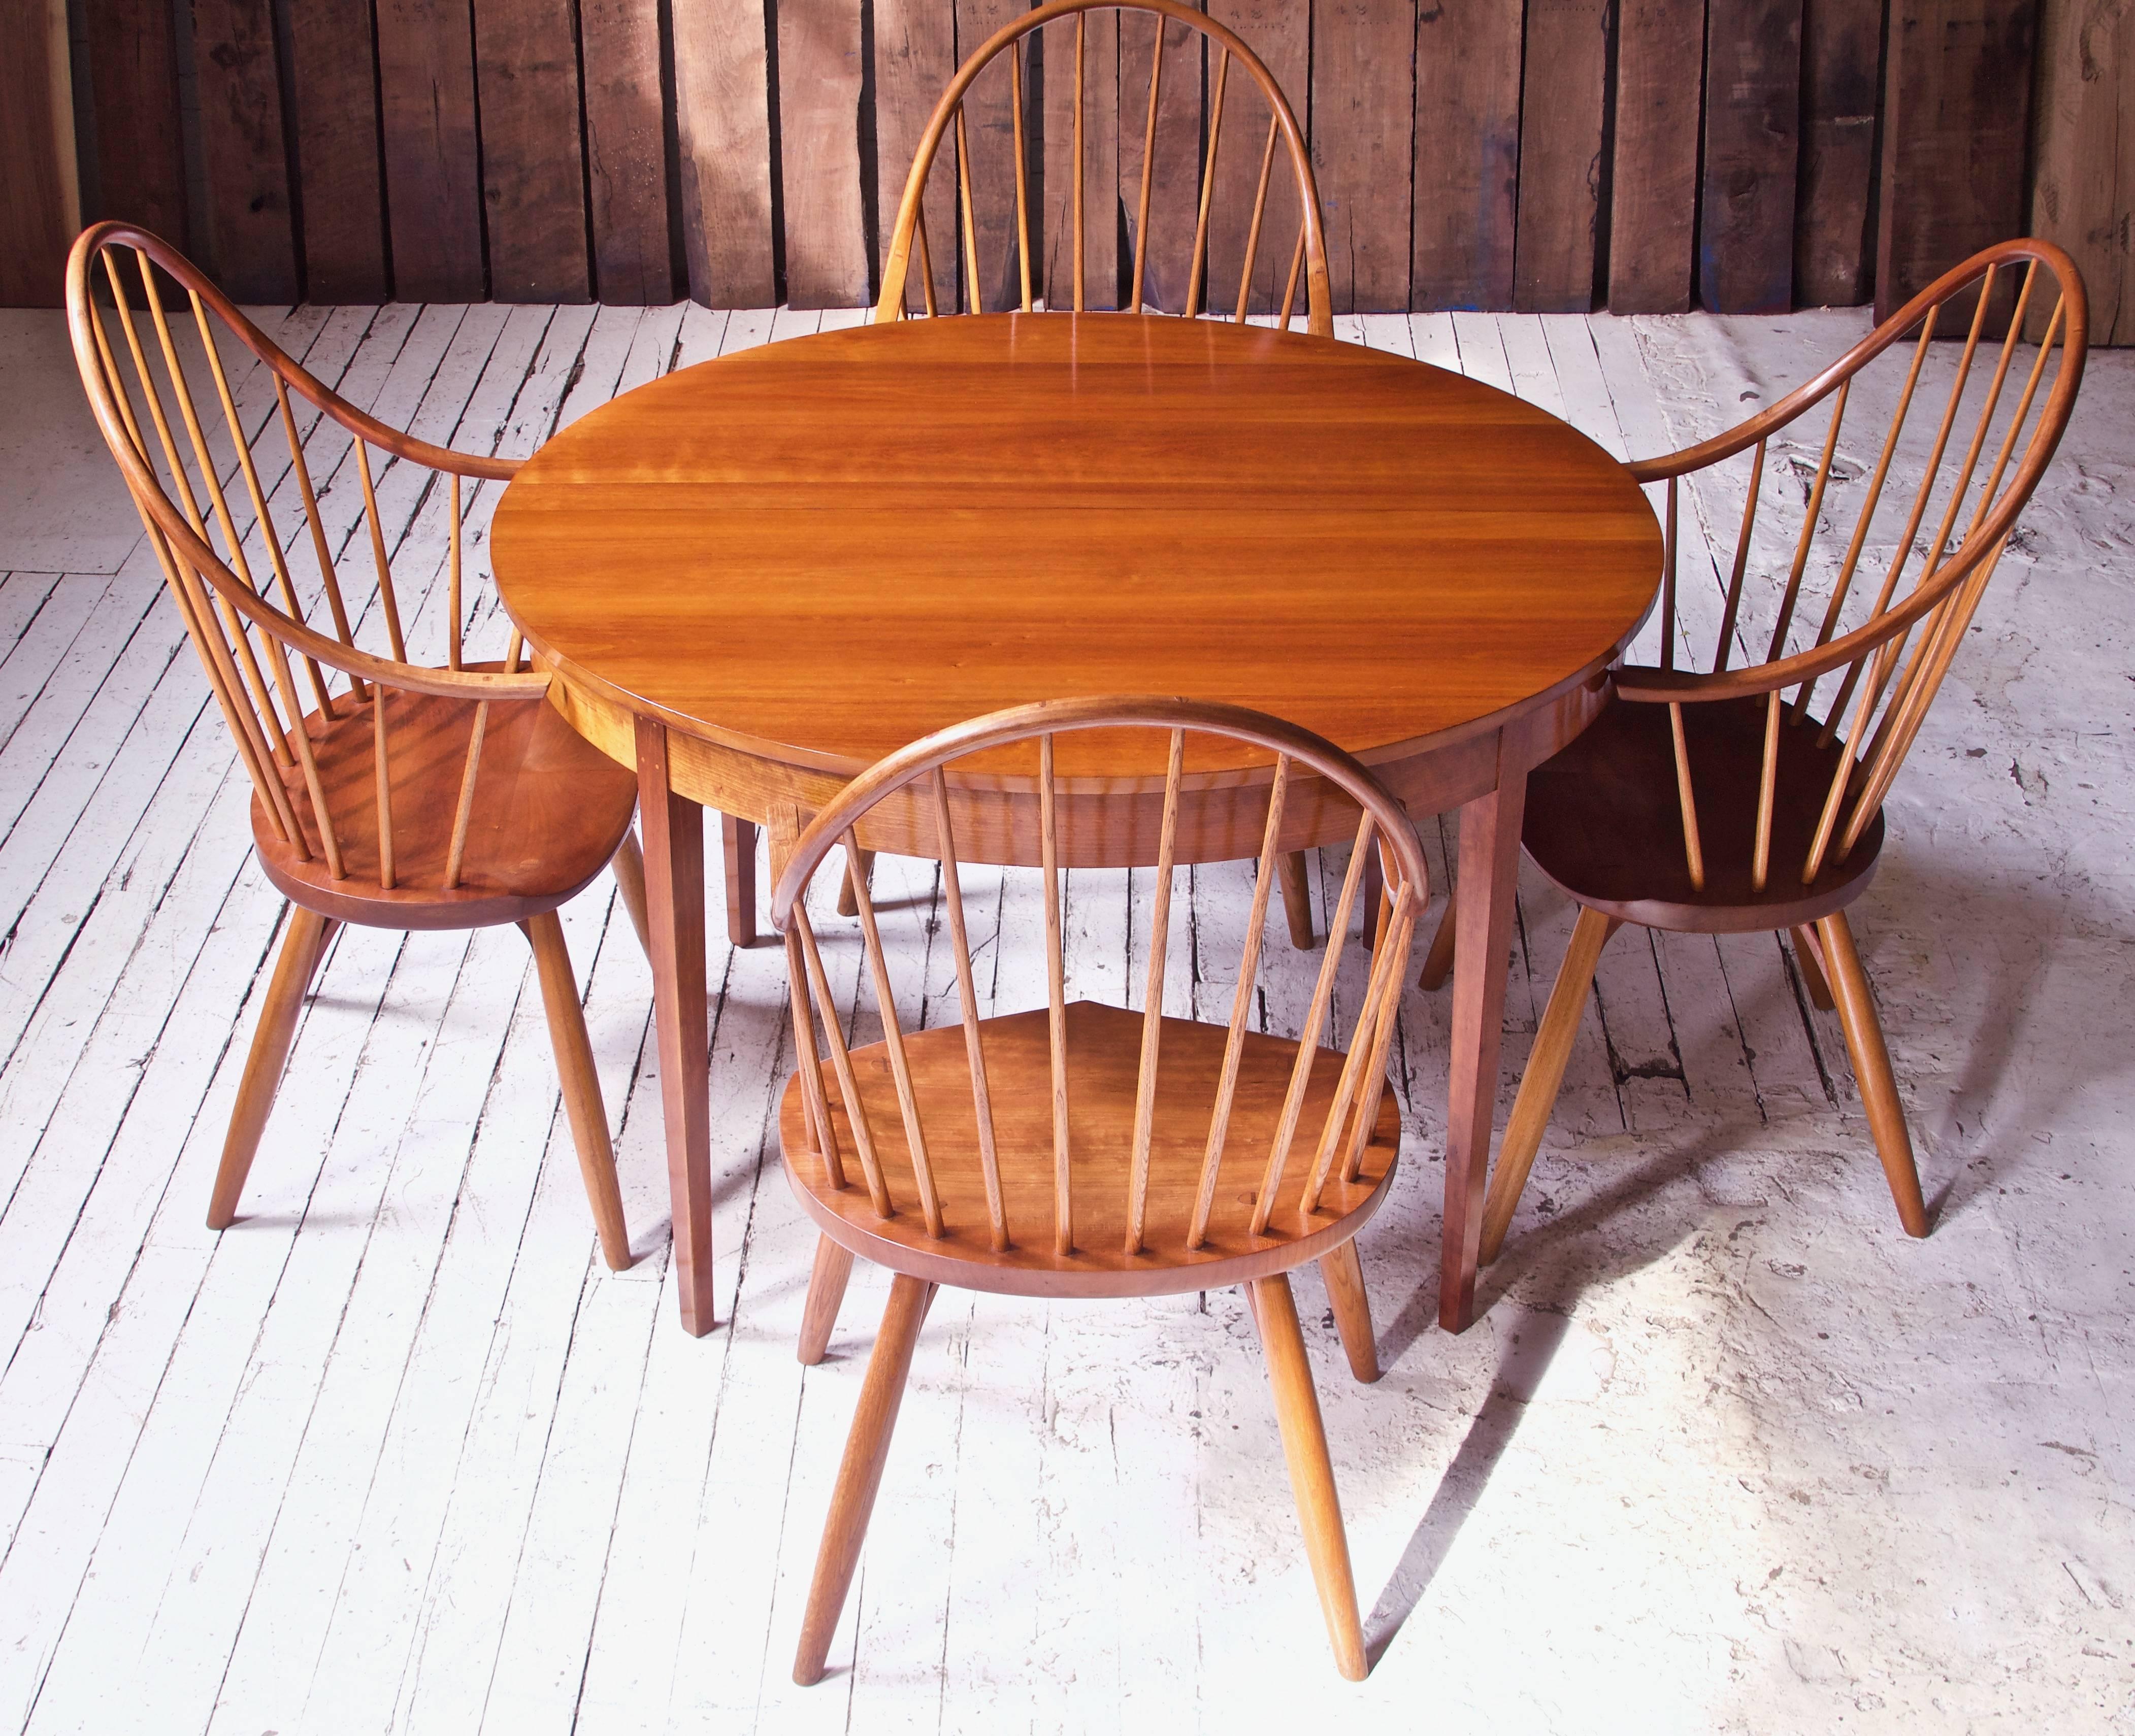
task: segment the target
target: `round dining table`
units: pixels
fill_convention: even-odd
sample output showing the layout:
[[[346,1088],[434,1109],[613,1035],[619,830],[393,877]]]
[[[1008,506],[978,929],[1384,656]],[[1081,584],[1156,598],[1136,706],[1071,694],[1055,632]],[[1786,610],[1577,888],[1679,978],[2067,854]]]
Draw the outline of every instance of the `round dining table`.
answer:
[[[724,815],[730,933],[753,936],[755,826],[806,815],[870,762],[929,732],[1003,707],[1076,695],[1165,694],[1246,705],[1315,730],[1364,761],[1416,816],[1459,810],[1459,866],[1440,1320],[1457,1331],[1472,1317],[1527,772],[1576,736],[1607,699],[1608,673],[1653,603],[1663,554],[1654,513],[1620,465],[1567,423],[1495,389],[1394,354],[1262,326],[1139,315],[1036,313],[903,321],[787,340],[682,370],[595,409],[546,442],[507,486],[493,520],[492,559],[504,607],[553,681],[550,700],[584,737],[637,772],[680,1310],[692,1334],[714,1325],[703,810]],[[1063,737],[1057,774],[1126,800],[1163,781],[1127,737]],[[1179,861],[1246,854],[1230,825],[1195,826],[1193,804],[1272,773],[1247,754],[1234,764],[1189,761]],[[987,794],[1007,814],[990,859],[1019,861],[1035,783],[996,776]],[[1289,851],[1349,839],[1354,818],[1304,805],[1282,840]],[[1155,861],[1150,827],[1122,824],[1107,846],[1116,867]]]

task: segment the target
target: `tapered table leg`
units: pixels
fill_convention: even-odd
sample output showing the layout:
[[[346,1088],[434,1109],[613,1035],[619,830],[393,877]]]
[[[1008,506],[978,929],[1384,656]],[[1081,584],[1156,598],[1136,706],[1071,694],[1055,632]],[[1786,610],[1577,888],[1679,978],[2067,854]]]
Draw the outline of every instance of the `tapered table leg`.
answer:
[[[752,948],[758,941],[756,858],[758,828],[753,824],[730,815],[722,815],[721,829],[729,944],[736,948]]]
[[[1501,1032],[1522,832],[1527,770],[1524,764],[1501,753],[1498,788],[1460,809],[1448,1134],[1442,1235],[1440,1323],[1447,1331],[1461,1332],[1471,1322],[1494,1124]]]
[[[663,725],[640,716],[636,723],[640,816],[654,982],[658,1058],[670,1178],[673,1244],[682,1327],[693,1336],[703,1336],[714,1327],[711,1195],[709,1156],[709,1046],[704,862],[704,810],[670,788],[667,733]]]

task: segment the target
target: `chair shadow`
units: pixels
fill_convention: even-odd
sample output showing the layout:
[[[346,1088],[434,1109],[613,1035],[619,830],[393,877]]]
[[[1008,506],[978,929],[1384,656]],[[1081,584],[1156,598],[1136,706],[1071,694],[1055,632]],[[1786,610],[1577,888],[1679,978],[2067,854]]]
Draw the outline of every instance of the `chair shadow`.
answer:
[[[1478,1275],[1478,1320],[1518,1289],[1523,1304],[1520,1327],[1501,1359],[1491,1386],[1365,1623],[1367,1657],[1374,1666],[1422,1599],[1515,1435],[1532,1395],[1561,1343],[1580,1294],[1663,1260],[1682,1238],[1666,1229],[1612,1246],[1596,1233],[1736,1144],[1740,1129],[1714,1124],[1659,1144],[1603,1187],[1541,1222],[1522,1219],[1502,1258]],[[1910,930],[1901,912],[1949,908],[1959,895],[2003,944],[1942,956],[1966,978],[1958,997],[1968,1003],[2017,1009],[2038,991],[2041,965],[2055,939],[2078,930],[2118,935],[2131,927],[2127,911],[2090,901],[2088,909],[1987,888],[1930,858],[1900,856],[1857,913],[1857,926],[1874,977],[1874,936],[1888,933],[1900,958]],[[1924,1171],[1931,1162],[1944,1173],[1927,1181],[1934,1223],[1993,1192],[2012,1163],[2030,1156],[2002,1135],[1979,1143],[1964,1128],[1979,1105],[2014,1091],[2018,1127],[2113,1066],[2109,1047],[2062,1055],[2052,1079],[2019,1076],[2017,1019],[2005,1017],[1979,1021],[1941,1105],[1915,1119]],[[1379,1337],[1380,1365],[1391,1369],[1436,1321],[1436,1237],[1414,1236],[1416,1267],[1435,1275],[1413,1290]],[[1844,1052],[1834,1017],[1816,1015],[1818,1042]],[[1876,1154],[1863,1129],[1861,1160],[1874,1166]]]
[[[1585,1289],[1629,1275],[1667,1256],[1681,1238],[1667,1235],[1632,1248],[1608,1249],[1590,1234],[1696,1170],[1726,1149],[1731,1129],[1722,1125],[1698,1130],[1682,1144],[1657,1148],[1641,1158],[1623,1163],[1624,1173],[1603,1188],[1538,1223],[1518,1220],[1499,1260],[1479,1271],[1474,1316],[1479,1321],[1531,1272],[1537,1272],[1541,1287],[1530,1284],[1527,1301],[1535,1308],[1569,1311]],[[1439,1248],[1435,1235],[1416,1238],[1395,1257],[1431,1275],[1413,1290],[1377,1339],[1381,1368],[1392,1368],[1437,1322]]]
[[[2046,1066],[2027,1070],[2018,1059],[2025,1014],[2044,993],[2044,966],[2056,941],[2077,934],[2135,946],[2135,912],[2093,894],[2044,898],[1983,880],[1924,850],[1891,850],[1867,892],[1850,913],[1871,982],[1894,1000],[1905,981],[1895,967],[1914,949],[1929,952],[1953,979],[1944,991],[1956,1003],[1998,1009],[1959,1032],[1964,1047],[1932,1105],[1918,1105],[1908,1113],[1932,1229],[1997,1191],[2014,1166],[2033,1158],[2036,1148],[2011,1132],[2050,1122],[2058,1106],[2080,1097],[2106,1077],[2132,1070],[2123,1045],[2108,1037],[2061,1049]],[[1711,1124],[1679,1144],[1663,1133],[1647,1155],[1608,1186],[1547,1221],[1518,1220],[1504,1258],[1479,1275],[1475,1308],[1479,1317],[1543,1259],[1554,1260],[1556,1279],[1589,1284],[1624,1274],[1663,1256],[1673,1240],[1586,1268],[1574,1253],[1585,1233],[1603,1226],[1731,1148],[1744,1129]],[[1386,1331],[1381,1347],[1382,1366],[1397,1361],[1436,1318],[1436,1289],[1426,1286],[1411,1296]],[[1812,1032],[1828,1066],[1847,1053],[1836,1013],[1809,1014]],[[1921,914],[1963,908],[1968,932],[1997,936],[1994,946],[1964,945],[1956,934]],[[1858,1160],[1874,1170],[1876,1148],[1864,1122],[1855,1120]],[[1910,1083],[1898,1057],[1900,1094]],[[1990,1119],[2000,1131],[1981,1132]]]
[[[1474,1417],[1436,1491],[1363,1625],[1368,1664],[1374,1667],[1421,1601],[1464,1522],[1473,1512],[1571,1325],[1569,1313],[1527,1313],[1500,1360],[1489,1394]]]

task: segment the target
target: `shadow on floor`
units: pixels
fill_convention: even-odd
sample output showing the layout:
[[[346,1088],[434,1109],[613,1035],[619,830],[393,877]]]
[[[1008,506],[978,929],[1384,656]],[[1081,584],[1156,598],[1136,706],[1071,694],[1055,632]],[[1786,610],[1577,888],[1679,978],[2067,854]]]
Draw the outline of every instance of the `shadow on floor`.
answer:
[[[1375,1666],[1421,1599],[1513,1439],[1570,1325],[1569,1314],[1527,1311],[1512,1329],[1489,1395],[1475,1415],[1391,1576],[1363,1624],[1368,1660]]]

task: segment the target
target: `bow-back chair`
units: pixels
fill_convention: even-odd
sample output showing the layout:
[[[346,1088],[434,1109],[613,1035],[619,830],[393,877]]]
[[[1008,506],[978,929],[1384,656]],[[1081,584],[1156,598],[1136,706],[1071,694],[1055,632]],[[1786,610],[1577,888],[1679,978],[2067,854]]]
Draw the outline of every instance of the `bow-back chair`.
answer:
[[[75,357],[94,417],[126,482],[167,584],[251,783],[254,841],[265,874],[292,906],[227,1134],[206,1219],[218,1231],[233,1222],[312,979],[342,923],[407,930],[469,929],[516,921],[531,943],[572,1133],[607,1264],[624,1269],[631,1252],[604,1110],[558,910],[612,862],[641,940],[643,869],[632,831],[635,776],[585,743],[546,702],[549,676],[524,666],[516,631],[501,662],[466,660],[462,481],[508,480],[516,461],[453,452],[388,428],[335,394],[262,332],[188,259],[156,235],[125,224],[100,223],[80,236],[68,261],[67,308]],[[444,559],[427,549],[409,590],[393,570],[417,559],[402,528],[443,506]],[[409,661],[410,636],[443,641],[443,668]],[[185,307],[167,307],[157,268],[183,291]]]
[[[1009,306],[1078,312],[1116,306],[1134,312],[1148,307],[1158,254],[1153,201],[1163,149],[1165,84],[1199,90],[1198,41],[1167,54],[1167,36],[1199,35],[1215,51],[1208,70],[1206,124],[1197,130],[1198,195],[1187,265],[1168,271],[1165,299],[1190,318],[1227,303],[1232,317],[1242,320],[1256,302],[1289,327],[1302,285],[1307,331],[1332,337],[1331,293],[1321,215],[1308,152],[1291,109],[1266,65],[1237,35],[1205,13],[1170,0],[1051,0],[1003,27],[971,53],[943,94],[921,136],[892,230],[874,319],[895,320],[907,314],[908,274],[917,250],[921,303],[928,315],[953,311],[961,289],[966,312],[986,310],[994,268],[975,209],[973,135],[995,129],[967,116],[979,79],[997,61],[1005,61],[1008,88],[1007,140],[1012,152],[1014,288]],[[1090,14],[1116,15],[1123,51],[1130,14],[1149,17],[1152,31],[1135,210],[1125,220],[1132,249],[1121,283],[1092,283],[1088,267],[1095,226],[1115,225],[1116,200],[1101,185],[1093,210],[1086,168],[1091,104],[1112,100],[1091,71]],[[1029,104],[1035,53],[1045,54],[1045,80],[1072,84],[1069,145],[1069,186],[1047,190],[1048,206],[1067,206],[1065,284],[1058,257],[1045,260],[1034,238]],[[1247,81],[1269,111],[1234,290],[1225,260],[1212,266],[1210,245],[1227,100],[1245,100]],[[941,295],[923,199],[939,151],[952,140],[955,172],[947,296]],[[1280,244],[1262,253],[1279,149],[1289,175],[1298,221],[1277,305],[1266,268],[1284,259]],[[1118,85],[1122,133],[1130,118],[1125,66]],[[1184,250],[1184,234],[1167,237],[1166,264]],[[1062,54],[1068,19],[1073,20],[1072,61]],[[1232,63],[1245,73],[1237,96],[1231,96]],[[1048,104],[1047,124],[1058,123],[1058,104]],[[958,240],[964,268],[957,282]]]
[[[1207,14],[1170,0],[1052,0],[1002,28],[972,52],[942,94],[922,134],[895,217],[873,321],[884,323],[908,317],[915,263],[920,304],[927,316],[989,308],[1147,311],[1157,298],[1191,318],[1224,309],[1237,322],[1257,307],[1289,329],[1302,293],[1305,331],[1331,339],[1334,329],[1324,228],[1310,160],[1294,114],[1272,74],[1246,42]],[[1093,104],[1110,104],[1113,93],[1091,68],[1111,64],[1092,43],[1092,14],[1122,33],[1149,19],[1146,97],[1131,103],[1124,66],[1117,80],[1121,126],[1141,111],[1140,171],[1126,225],[1132,244],[1120,283],[1094,282],[1088,265],[1100,225],[1109,236],[1121,215],[1113,188],[1101,184],[1093,200],[1087,170]],[[1165,233],[1154,197],[1166,144],[1164,91],[1201,89],[1200,38],[1211,46],[1205,125],[1196,132],[1198,191],[1191,239]],[[1000,129],[968,111],[1000,93],[979,83],[997,63],[1005,67],[1007,142],[1013,164],[1013,226],[998,244],[1013,250],[1014,278],[1004,276],[1007,257],[990,256],[975,200],[974,138]],[[1041,199],[1032,186],[1034,62],[1043,54],[1045,85],[1072,85],[1067,126],[1068,187],[1044,190],[1043,205],[1066,212],[1066,230],[1049,257],[1033,230]],[[1220,166],[1233,161],[1241,136],[1252,174],[1252,199],[1235,261],[1215,258]],[[924,200],[943,147],[953,155],[953,210],[943,251],[947,283],[939,283]],[[1285,852],[1277,867],[1291,939],[1301,949],[1314,944],[1305,858]],[[1286,252],[1268,226],[1294,207],[1297,231]],[[745,873],[737,848],[753,842],[728,824],[729,869]],[[1256,94],[1268,114],[1264,134],[1247,113]],[[1041,123],[1060,126],[1063,104],[1048,101]],[[1158,264],[1171,267],[1164,293],[1151,285]],[[989,284],[1013,283],[1009,295],[989,294]],[[1290,184],[1286,195],[1276,171],[1279,155]],[[1227,114],[1247,129],[1225,133]],[[840,914],[854,914],[849,893],[840,899]]]
[[[1090,699],[1019,707],[937,733],[889,756],[856,779],[797,835],[798,815],[772,816],[778,870],[772,914],[787,949],[798,1064],[781,1103],[781,1146],[789,1182],[845,1270],[858,1255],[895,1274],[820,1548],[794,1673],[803,1685],[819,1679],[860,1550],[922,1321],[937,1285],[1047,1298],[1150,1296],[1244,1285],[1265,1352],[1308,1552],[1339,1667],[1353,1680],[1366,1668],[1353,1585],[1326,1442],[1287,1274],[1309,1260],[1319,1262],[1353,1372],[1377,1378],[1370,1314],[1353,1239],[1383,1201],[1400,1148],[1399,1105],[1385,1089],[1387,1060],[1427,869],[1413,828],[1397,801],[1354,759],[1306,731],[1245,709],[1178,699]],[[1273,758],[1272,781],[1240,792],[1237,824],[1261,835],[1258,869],[1227,1028],[1164,1015],[1167,941],[1189,737]],[[1257,976],[1282,814],[1312,804],[1360,814],[1334,930],[1295,1041],[1254,1031]],[[1135,802],[1156,845],[1142,1009],[1066,999],[1060,868],[1099,859]],[[857,849],[874,835],[922,840],[938,860],[961,1014],[956,1025],[901,1031],[890,963]],[[975,987],[958,862],[1029,860],[1043,864],[1046,1004],[982,1018]],[[883,1038],[850,1047],[855,1008],[841,1003],[806,906],[817,868],[840,845]],[[1150,775],[1140,780],[1056,776],[1055,737],[1088,730],[1138,732]],[[1005,774],[1036,785],[1038,838],[1005,845],[986,791]],[[1341,945],[1370,858],[1382,863],[1376,951]],[[1351,1024],[1346,1054],[1334,1042],[1339,1013]]]
[[[1992,247],[1948,273],[1816,376],[1739,427],[1683,450],[1629,467],[1639,482],[1665,485],[1658,666],[1616,669],[1614,701],[1582,736],[1530,776],[1523,838],[1529,858],[1581,911],[1538,1032],[1486,1198],[1479,1259],[1497,1257],[1549,1118],[1602,949],[1622,925],[1712,934],[1791,930],[1802,984],[1815,1005],[1837,1012],[1876,1148],[1904,1229],[1919,1237],[1929,1229],[1913,1150],[1871,991],[1846,912],[1874,875],[1886,838],[1883,805],[2065,426],[2084,369],[2087,312],[2082,282],[2068,256],[2046,243],[2021,239]],[[1686,535],[1681,496],[1688,478],[1741,505],[1731,552],[1678,568]],[[1765,502],[1785,524],[1761,537],[1758,512]]]

